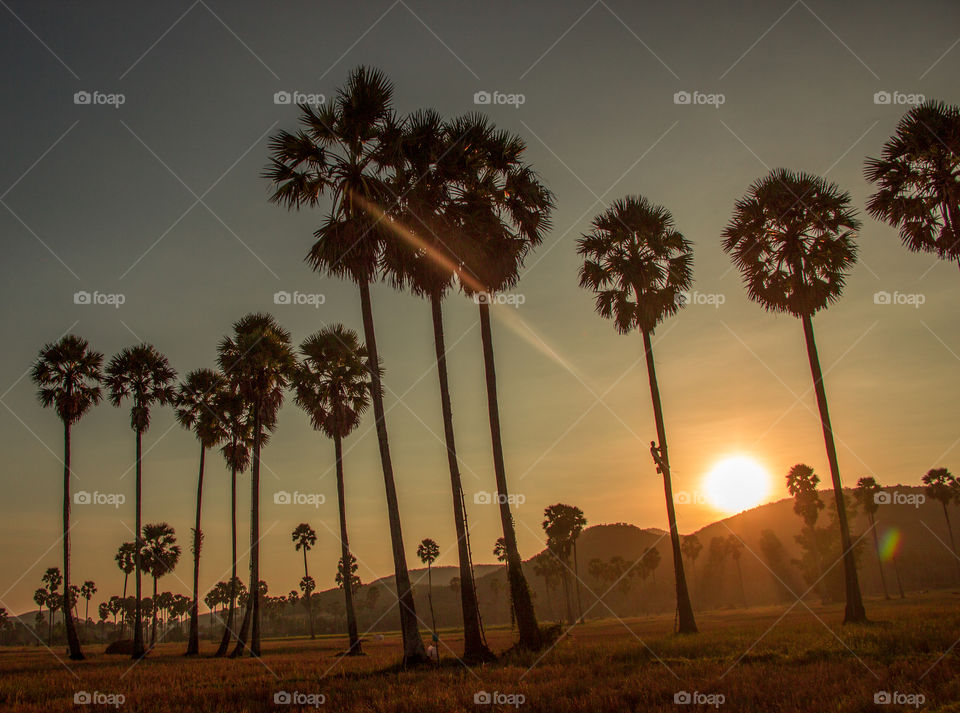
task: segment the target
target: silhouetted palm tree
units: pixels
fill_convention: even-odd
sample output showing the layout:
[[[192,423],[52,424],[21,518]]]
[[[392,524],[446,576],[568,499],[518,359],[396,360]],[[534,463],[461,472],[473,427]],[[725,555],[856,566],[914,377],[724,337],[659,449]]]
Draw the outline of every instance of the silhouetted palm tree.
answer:
[[[936,468],[928,471],[922,478],[922,482],[925,486],[927,496],[941,503],[948,530],[951,549],[954,555],[958,573],[960,577],[960,558],[958,558],[948,508],[950,504],[960,499],[960,482],[945,468]]]
[[[428,599],[431,616],[431,625],[434,641],[438,640],[437,634],[436,621],[432,599],[432,565],[440,555],[439,547],[435,541],[427,537],[418,545],[417,554],[422,563],[426,564],[428,569]]]
[[[346,520],[342,442],[359,424],[361,416],[369,408],[371,384],[367,353],[355,332],[336,323],[305,339],[300,348],[302,359],[295,374],[296,402],[310,417],[312,426],[334,441],[340,530],[341,560],[349,561],[351,557]],[[361,651],[352,592],[348,587],[344,592],[349,641],[349,654],[358,655]]]
[[[794,499],[794,512],[803,519],[808,531],[810,550],[813,560],[816,574],[815,587],[824,596],[821,584],[823,575],[821,558],[817,539],[816,524],[820,512],[824,507],[817,488],[820,480],[811,467],[804,464],[796,464],[788,472],[786,476],[786,485],[788,492]]]
[[[876,513],[880,507],[877,498],[877,494],[882,492],[882,488],[872,476],[859,478],[854,493],[855,497],[867,515],[869,521],[885,599],[890,599],[889,595],[879,546],[878,527],[876,520]]]
[[[133,572],[136,566],[135,558],[136,554],[136,544],[133,542],[125,542],[119,547],[114,559],[118,567],[124,574],[124,580],[122,601],[127,599],[127,586],[129,574]],[[118,639],[122,639],[125,621],[125,617],[121,616],[120,629]]]
[[[525,143],[517,136],[496,129],[481,115],[466,115],[447,124],[452,151],[448,154],[456,186],[452,189],[453,199],[447,211],[450,226],[461,238],[459,250],[462,263],[458,276],[461,288],[478,303],[494,466],[501,522],[507,557],[507,574],[517,620],[520,647],[530,650],[539,649],[543,643],[532,600],[522,568],[513,519],[511,515],[502,444],[490,310],[491,295],[510,289],[517,284],[526,257],[550,228],[550,214],[554,204],[553,195],[542,183],[537,173],[524,161]]]
[[[727,538],[726,545],[728,553],[734,561],[736,566],[742,603],[746,609],[747,605],[740,561],[744,547],[744,543],[735,534],[731,533]]]
[[[200,459],[197,490],[195,525],[193,531],[192,551],[193,555],[193,589],[190,613],[190,625],[186,655],[199,655],[199,566],[203,535],[201,527],[201,518],[205,457],[206,451],[218,445],[227,435],[227,430],[216,409],[216,403],[221,391],[225,388],[225,380],[221,374],[211,369],[198,369],[187,374],[185,381],[180,385],[176,400],[175,414],[180,425],[194,432],[200,444]]]
[[[308,523],[301,523],[296,527],[292,533],[292,540],[295,544],[295,549],[303,552],[304,570],[304,577],[301,583],[302,590],[305,583],[313,585],[313,580],[309,575],[307,561],[307,553],[316,543],[316,532],[312,529]],[[312,613],[312,609],[310,601],[310,594],[313,590],[314,586],[311,586],[310,590],[305,589],[310,633],[311,640],[315,638]]]
[[[871,215],[899,229],[902,242],[910,251],[935,253],[941,259],[955,260],[960,267],[960,184],[957,173],[957,158],[960,154],[960,107],[930,100],[910,110],[899,123],[894,134],[885,144],[880,159],[867,158],[865,172],[867,180],[877,185],[878,191],[868,199],[867,210]]]
[[[232,656],[240,656],[247,647],[252,655],[259,658],[261,625],[259,581],[260,528],[259,523],[261,450],[264,442],[264,431],[275,429],[278,412],[283,402],[284,392],[295,369],[295,360],[290,345],[290,334],[268,314],[250,313],[239,320],[233,326],[234,336],[224,337],[218,348],[218,364],[221,371],[236,391],[248,411],[253,434],[251,470],[250,565],[250,583],[243,621]],[[248,627],[250,631],[249,647],[247,641]]]
[[[38,629],[43,623],[43,619],[42,610],[47,601],[49,594],[48,590],[45,588],[38,588],[35,592],[33,598],[34,602],[38,605],[37,624]],[[37,644],[41,643],[41,636],[36,636],[37,640]]]
[[[315,270],[354,281],[359,287],[365,340],[371,377],[374,413],[383,473],[400,614],[405,664],[428,662],[419,629],[403,544],[398,502],[386,426],[369,284],[379,279],[379,265],[386,236],[380,207],[390,202],[382,176],[385,160],[381,141],[392,126],[392,83],[378,70],[358,66],[334,100],[316,108],[302,104],[300,121],[305,128],[295,134],[282,131],[271,140],[271,165],[266,174],[276,187],[271,200],[291,208],[316,206],[322,195],[329,193],[333,200],[332,210],[314,235],[317,239],[306,259]]]
[[[90,350],[87,341],[74,335],[66,335],[56,342],[44,345],[31,372],[31,377],[38,390],[38,397],[43,407],[53,407],[63,424],[64,432],[64,461],[62,520],[62,541],[64,589],[68,590],[70,583],[70,519],[71,429],[89,410],[101,400],[101,365],[104,357],[101,353]],[[81,661],[84,657],[68,603],[64,597],[64,619],[70,658]]]
[[[658,442],[651,447],[663,479],[675,574],[679,633],[693,633],[697,631],[684,571],[675,511],[664,421],[653,355],[651,336],[659,322],[676,313],[692,282],[692,246],[676,228],[670,211],[639,196],[629,196],[619,200],[593,220],[591,232],[582,236],[578,242],[578,253],[586,258],[580,272],[580,285],[596,292],[596,310],[603,317],[613,319],[618,332],[626,335],[638,330],[642,334]]]
[[[695,578],[696,574],[695,563],[701,552],[702,552],[703,546],[696,534],[692,534],[682,538],[681,545],[682,554],[687,557],[690,562],[691,568],[691,577]]]
[[[112,358],[107,367],[104,382],[109,391],[109,397],[112,404],[118,408],[128,397],[131,401],[131,426],[135,433],[136,458],[135,509],[135,525],[137,538],[141,535],[142,483],[142,438],[150,424],[151,408],[173,403],[176,395],[175,386],[176,372],[170,365],[166,357],[149,344],[141,344],[123,350]],[[134,617],[134,635],[133,658],[141,658],[145,653],[143,640],[141,606],[142,598],[141,568],[139,558],[135,558],[136,605]],[[138,538],[137,545],[138,551],[142,545]]]
[[[840,298],[847,273],[855,263],[857,250],[854,238],[860,226],[847,193],[817,176],[778,169],[753,183],[746,196],[736,203],[733,219],[724,230],[723,248],[743,274],[749,297],[770,311],[790,313],[802,322],[831,474],[841,539],[846,595],[845,622],[866,622],[843,496],[843,490],[812,321],[813,314]]]
[[[90,580],[86,580],[80,588],[80,595],[84,598],[86,603],[85,608],[85,617],[84,621],[85,627],[88,631],[89,613],[89,604],[92,597],[97,591],[97,588],[94,581]]]
[[[570,558],[573,554],[573,573],[577,590],[578,610],[582,618],[582,606],[579,606],[579,576],[576,561],[576,541],[586,524],[586,520],[580,508],[559,503],[547,507],[544,512],[544,519],[542,526],[547,536],[547,547],[557,555],[563,566],[561,572],[568,618],[571,624],[574,620],[569,585],[571,571]]]
[[[142,529],[142,546],[140,553],[141,566],[153,577],[152,620],[150,647],[154,646],[156,641],[157,615],[160,605],[157,592],[158,580],[173,570],[178,562],[181,554],[181,548],[176,543],[176,538],[174,530],[168,523],[145,524]]]
[[[504,563],[506,573],[505,577],[508,583],[508,591],[510,614],[510,622],[511,630],[516,626],[516,611],[513,599],[513,593],[509,586],[509,572],[507,548],[504,537],[499,537],[496,541],[492,552],[498,562]]]

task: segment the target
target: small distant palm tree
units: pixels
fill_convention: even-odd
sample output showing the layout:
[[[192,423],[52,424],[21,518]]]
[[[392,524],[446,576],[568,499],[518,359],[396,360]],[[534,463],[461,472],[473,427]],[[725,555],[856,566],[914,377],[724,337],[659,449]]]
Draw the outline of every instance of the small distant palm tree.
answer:
[[[114,558],[118,567],[124,574],[124,580],[122,601],[127,599],[127,585],[129,576],[135,569],[136,544],[133,542],[124,542],[119,548]],[[124,629],[125,617],[121,617],[118,639],[122,639]]]
[[[159,579],[172,571],[180,560],[181,548],[176,543],[175,531],[167,522],[152,524],[145,524],[142,529],[142,548],[140,552],[141,567],[147,571],[153,579],[152,616],[151,639],[150,644],[151,648],[156,644],[157,616],[159,605],[157,590]]]
[[[747,603],[740,562],[744,548],[744,544],[740,538],[732,533],[727,537],[726,544],[728,554],[735,563],[737,571],[742,604],[746,609]]]
[[[770,311],[789,313],[802,321],[810,367],[813,379],[830,470],[840,533],[846,594],[845,623],[866,622],[848,523],[833,433],[812,322],[814,314],[840,298],[848,272],[856,261],[857,249],[855,238],[860,225],[850,204],[850,195],[824,179],[813,175],[777,169],[752,184],[746,196],[737,202],[732,220],[724,230],[723,248],[742,272],[749,297]]]
[[[216,409],[217,400],[226,383],[221,373],[208,369],[198,369],[187,374],[177,393],[175,411],[177,419],[181,426],[194,432],[200,444],[200,459],[196,503],[196,512],[192,546],[193,562],[193,590],[190,614],[190,625],[186,655],[199,655],[199,567],[203,533],[201,527],[201,518],[205,457],[206,451],[216,446],[227,437],[227,430]]]
[[[681,544],[682,554],[687,557],[691,565],[691,577],[695,578],[696,574],[695,564],[697,559],[703,550],[703,546],[696,534],[691,534],[683,538]]]
[[[303,552],[304,570],[304,577],[301,583],[302,590],[305,581],[313,585],[313,580],[309,575],[307,561],[307,553],[316,543],[316,532],[312,529],[308,523],[301,523],[296,527],[292,533],[292,540],[295,544],[295,549]],[[311,587],[310,591],[304,590],[307,594],[306,599],[311,640],[315,638],[310,595],[314,587]]]
[[[936,468],[928,471],[922,478],[922,482],[925,486],[927,496],[941,503],[948,530],[951,548],[957,567],[959,577],[960,575],[960,558],[958,558],[949,513],[948,506],[960,500],[960,482],[945,468]]]
[[[816,524],[820,513],[824,506],[817,489],[820,479],[810,466],[803,464],[796,464],[788,472],[786,476],[786,485],[788,492],[794,499],[794,512],[803,520],[808,532],[808,536],[816,574],[816,586],[822,597],[823,593],[820,585],[823,575],[816,528]]]
[[[360,343],[358,334],[336,323],[306,338],[300,347],[302,358],[294,378],[296,392],[295,401],[310,417],[312,426],[334,440],[341,550],[341,560],[348,561],[353,557],[350,552],[346,516],[342,441],[358,427],[362,415],[370,406],[370,390],[374,388],[370,375],[367,350]],[[361,650],[352,591],[345,587],[344,592],[350,655],[359,655]]]
[[[172,404],[176,396],[175,386],[176,372],[170,365],[168,359],[151,345],[142,344],[123,350],[112,358],[107,367],[104,382],[108,390],[111,403],[118,408],[127,399],[131,399],[131,426],[135,433],[136,462],[135,506],[136,550],[142,549],[141,533],[142,489],[142,437],[149,427],[152,407]],[[145,656],[141,608],[142,596],[141,567],[140,558],[136,557],[135,564],[136,604],[134,615],[134,640],[132,658],[137,659]]]
[[[340,587],[346,589],[345,585],[345,581],[349,580],[352,593],[355,594],[362,585],[361,578],[356,574],[358,567],[356,558],[351,554],[347,560],[342,559],[338,560],[337,571],[335,579],[335,583]],[[344,562],[349,562],[349,575],[345,570]]]
[[[48,599],[49,593],[46,588],[38,588],[35,592],[33,598],[34,602],[38,605],[38,616],[37,614],[38,627],[42,626],[43,618],[42,610]],[[40,637],[37,635],[38,646],[40,642]]]
[[[89,630],[89,604],[92,597],[97,591],[97,588],[94,581],[90,580],[86,580],[80,588],[80,595],[84,598],[86,603],[85,608],[85,629]]]
[[[580,285],[596,292],[596,310],[603,317],[613,319],[618,332],[625,335],[639,330],[642,335],[658,443],[651,446],[663,479],[675,574],[679,633],[696,633],[697,629],[685,577],[673,496],[665,427],[653,354],[651,337],[657,325],[667,317],[676,313],[692,283],[693,245],[676,229],[671,212],[639,196],[629,196],[619,200],[594,219],[591,232],[582,236],[578,242],[578,253],[585,258],[580,274]]]
[[[70,587],[70,517],[71,429],[89,410],[101,400],[101,368],[103,354],[90,350],[87,341],[74,335],[66,335],[56,342],[44,345],[31,371],[31,377],[38,390],[38,397],[42,406],[54,408],[63,425],[64,435],[62,526],[63,576],[65,591]],[[79,661],[84,658],[75,626],[65,597],[64,619],[70,658]]]
[[[879,503],[877,499],[877,494],[882,492],[882,488],[874,477],[868,476],[859,479],[854,492],[857,501],[867,515],[870,524],[881,581],[885,599],[890,599],[888,591],[882,559],[880,553],[877,521],[876,514],[879,508]]]
[[[910,110],[899,123],[894,134],[885,144],[880,159],[870,158],[866,160],[865,177],[879,189],[867,201],[867,211],[873,216],[899,229],[902,242],[910,251],[935,253],[940,259],[955,260],[960,267],[960,170],[957,165],[960,154],[960,107],[929,100]]]
[[[428,569],[428,599],[431,615],[431,626],[433,633],[434,640],[437,641],[437,633],[436,622],[432,598],[432,565],[440,555],[439,547],[435,541],[427,537],[418,545],[417,554],[422,563],[426,564]]]
[[[508,590],[510,614],[510,620],[511,630],[516,626],[516,612],[513,597],[513,591],[509,586],[509,581],[508,558],[507,549],[504,537],[499,537],[496,541],[493,550],[493,554],[498,561],[505,564],[506,579],[508,584]]]
[[[571,624],[574,620],[570,590],[570,558],[573,554],[574,563],[573,572],[576,582],[578,605],[579,605],[579,577],[576,561],[576,541],[587,523],[581,508],[559,503],[547,507],[544,512],[543,528],[547,536],[548,548],[557,555],[562,565],[561,573],[568,619]],[[582,617],[582,606],[577,607]]]

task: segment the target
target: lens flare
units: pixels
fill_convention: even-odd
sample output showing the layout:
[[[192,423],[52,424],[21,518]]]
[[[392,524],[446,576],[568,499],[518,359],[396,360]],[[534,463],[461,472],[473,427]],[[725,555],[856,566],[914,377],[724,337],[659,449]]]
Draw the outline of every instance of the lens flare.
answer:
[[[879,547],[881,559],[886,562],[890,561],[899,555],[902,546],[903,538],[902,533],[897,527],[890,527],[879,537]]]

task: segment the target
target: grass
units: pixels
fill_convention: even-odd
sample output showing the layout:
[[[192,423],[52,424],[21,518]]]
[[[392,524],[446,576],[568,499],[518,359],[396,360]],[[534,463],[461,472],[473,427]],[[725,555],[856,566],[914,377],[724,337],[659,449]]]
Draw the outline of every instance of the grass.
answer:
[[[698,613],[699,635],[673,636],[671,616],[593,621],[574,627],[545,653],[507,653],[494,664],[466,669],[447,653],[438,669],[396,670],[400,644],[395,633],[365,643],[366,657],[342,659],[343,638],[265,640],[262,661],[210,659],[214,646],[207,641],[202,658],[183,659],[183,644],[162,644],[135,666],[128,658],[103,655],[102,647],[89,647],[86,662],[60,662],[44,647],[0,648],[0,708],[30,713],[111,709],[108,705],[73,706],[76,691],[124,695],[121,711],[177,712],[186,711],[280,711],[310,708],[273,704],[276,692],[325,695],[320,711],[415,711],[430,712],[510,710],[510,704],[476,705],[473,697],[480,691],[512,696],[520,711],[669,711],[678,712],[715,710],[707,704],[678,705],[673,702],[677,692],[723,695],[720,711],[827,711],[848,712],[909,709],[902,705],[876,706],[873,698],[878,691],[924,696],[923,711],[960,711],[960,644],[960,592],[935,592],[892,601],[868,600],[869,625],[841,626],[842,606],[798,605],[785,615],[786,606]],[[495,651],[507,651],[514,641],[510,630],[490,629],[487,638]],[[463,646],[456,634],[442,637],[456,653]]]

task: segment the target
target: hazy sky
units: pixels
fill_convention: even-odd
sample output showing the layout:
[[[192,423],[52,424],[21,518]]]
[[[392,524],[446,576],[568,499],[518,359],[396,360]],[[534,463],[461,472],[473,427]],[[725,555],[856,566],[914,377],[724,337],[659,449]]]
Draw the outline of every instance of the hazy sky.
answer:
[[[275,91],[333,94],[355,64],[377,65],[394,79],[399,112],[430,106],[448,116],[479,109],[529,142],[529,157],[558,198],[553,230],[531,258],[517,291],[526,302],[497,311],[494,331],[509,484],[526,502],[514,512],[523,556],[540,549],[542,508],[559,500],[581,506],[591,524],[624,520],[646,527],[666,527],[663,491],[646,449],[654,433],[640,337],[618,336],[577,283],[576,240],[606,203],[635,192],[672,209],[679,229],[694,243],[697,293],[724,297],[722,306],[692,305],[657,329],[655,349],[677,491],[696,491],[705,472],[724,454],[750,454],[775,476],[774,498],[783,497],[782,474],[800,460],[828,473],[800,324],[751,304],[720,245],[720,233],[750,182],[777,166],[816,172],[849,190],[861,211],[870,190],[862,175],[863,157],[876,154],[908,106],[874,103],[878,90],[957,101],[959,5],[952,2],[710,2],[674,2],[652,9],[633,2],[291,2],[39,3],[0,1],[0,55],[3,65],[0,183],[5,348],[0,354],[0,450],[4,454],[0,525],[0,604],[15,612],[28,608],[44,568],[60,564],[61,427],[53,412],[39,408],[27,372],[41,345],[73,330],[107,355],[143,339],[163,350],[181,373],[214,363],[216,341],[247,311],[269,310],[300,340],[330,322],[361,329],[357,288],[313,274],[303,261],[322,210],[292,214],[267,202],[268,186],[261,177],[270,133],[295,126],[296,108],[274,102]],[[871,473],[882,483],[915,483],[932,466],[958,467],[958,266],[904,251],[895,231],[862,214],[861,255],[842,301],[814,319],[845,483]],[[439,541],[443,565],[457,562],[427,303],[379,285],[372,294],[377,334],[386,372],[388,422],[409,561],[424,536]],[[296,587],[301,562],[289,539],[295,524],[308,520],[321,535],[310,565],[321,586],[332,585],[338,551],[332,444],[311,430],[305,416],[288,404],[263,459],[263,575],[275,595]],[[119,542],[132,538],[133,440],[128,411],[103,404],[74,429],[75,490],[126,494],[126,505],[73,507],[74,580],[95,579],[103,596],[119,592],[123,580],[112,559]],[[494,490],[476,306],[455,295],[445,312],[455,419],[477,562],[487,561],[500,528],[495,507],[473,504],[473,493]],[[186,553],[196,494],[197,441],[160,408],[145,439],[143,518],[173,523]],[[369,418],[347,442],[346,473],[351,543],[365,581],[392,571],[376,441]],[[201,589],[229,575],[228,474],[217,456],[208,460]],[[677,506],[681,531],[692,531],[720,516],[707,506]],[[328,502],[318,508],[272,503],[275,490],[323,493]],[[279,290],[324,295],[322,307],[273,304]],[[523,95],[523,105],[474,105],[478,90]],[[123,306],[74,304],[76,291],[124,295]],[[877,291],[924,295],[922,306],[874,304]],[[722,106],[674,103],[680,91],[722,95]],[[74,103],[80,91],[123,96],[122,106]],[[187,592],[189,556],[161,587]],[[248,477],[241,477],[241,544],[246,523]]]

